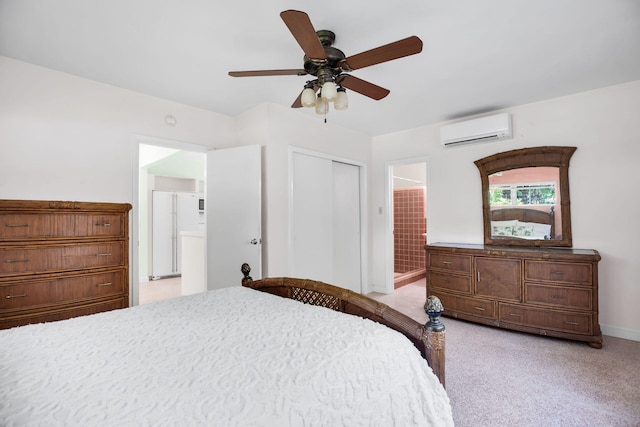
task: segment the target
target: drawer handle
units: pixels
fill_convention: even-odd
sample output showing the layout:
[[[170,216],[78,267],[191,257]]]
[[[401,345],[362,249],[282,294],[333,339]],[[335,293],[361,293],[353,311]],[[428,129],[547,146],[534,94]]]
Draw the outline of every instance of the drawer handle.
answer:
[[[108,282],[104,283],[96,284],[97,287],[101,287],[108,286],[112,285],[112,282]]]
[[[449,261],[443,261],[443,264],[447,265],[451,265],[453,263]]]
[[[477,307],[474,307],[475,310],[484,311],[487,309],[480,307],[475,306]]]
[[[112,225],[109,223],[97,223],[94,225],[98,226],[107,227]]]
[[[109,253],[100,253],[96,254],[96,256],[110,256],[113,254]]]
[[[11,263],[24,262],[28,262],[28,259],[8,259],[4,261],[7,263]]]
[[[579,325],[579,322],[575,322],[565,321],[565,324],[572,325]]]
[[[509,316],[516,317],[523,317],[522,314],[510,313]]]
[[[550,298],[555,299],[564,299],[565,297],[561,295],[550,295]]]
[[[9,295],[5,296],[6,299],[10,299],[23,297],[27,297],[28,295],[25,293],[26,294]]]
[[[565,273],[562,271],[553,271],[552,274],[564,275],[563,274]]]
[[[26,224],[6,224],[7,227],[27,227],[30,225]]]

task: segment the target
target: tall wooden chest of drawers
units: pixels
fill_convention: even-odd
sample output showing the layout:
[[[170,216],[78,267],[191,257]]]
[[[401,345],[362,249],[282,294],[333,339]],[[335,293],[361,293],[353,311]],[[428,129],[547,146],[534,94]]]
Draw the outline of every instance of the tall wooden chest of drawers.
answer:
[[[131,204],[51,201],[0,200],[0,329],[29,324],[59,320],[121,308],[129,307],[129,258],[128,217]]]
[[[439,243],[426,246],[427,256],[427,295],[437,295],[445,308],[444,315],[489,325],[526,332],[587,342],[591,346],[599,349],[602,345],[602,336],[598,319],[598,264],[600,257],[597,251],[566,248],[546,248],[504,247],[465,244],[452,244]]]

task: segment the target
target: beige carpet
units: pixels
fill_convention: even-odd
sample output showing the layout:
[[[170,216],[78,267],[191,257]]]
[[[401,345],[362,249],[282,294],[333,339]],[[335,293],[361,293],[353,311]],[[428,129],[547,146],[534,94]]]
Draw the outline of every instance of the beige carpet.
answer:
[[[458,426],[640,426],[640,343],[606,336],[602,349],[594,349],[585,344],[487,327],[444,317],[447,330],[446,353],[446,385],[453,409],[454,420]],[[395,290],[393,295],[369,294],[421,322],[425,322],[427,318],[422,309],[425,292],[424,280]]]

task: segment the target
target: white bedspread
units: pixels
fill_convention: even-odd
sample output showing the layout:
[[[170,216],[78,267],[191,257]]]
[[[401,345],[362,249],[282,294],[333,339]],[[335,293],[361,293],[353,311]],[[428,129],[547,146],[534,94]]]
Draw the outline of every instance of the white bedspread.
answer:
[[[162,302],[52,323],[27,326],[0,331],[0,425],[5,426],[334,426],[372,426],[453,425],[448,397],[435,376],[411,343],[400,334],[374,322],[244,288],[233,287]]]

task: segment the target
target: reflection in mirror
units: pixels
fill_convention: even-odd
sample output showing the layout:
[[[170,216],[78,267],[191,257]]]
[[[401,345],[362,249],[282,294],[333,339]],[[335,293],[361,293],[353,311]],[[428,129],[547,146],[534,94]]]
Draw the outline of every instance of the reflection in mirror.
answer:
[[[562,238],[561,209],[561,201],[559,189],[559,167],[528,167],[502,171],[489,175],[489,200],[491,212],[491,233],[493,238],[498,238],[506,236],[530,240],[556,240]]]
[[[508,151],[480,159],[475,162],[480,172],[482,183],[484,238],[485,244],[493,245],[544,246],[572,246],[568,173],[569,160],[576,148],[545,146]]]

